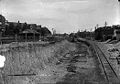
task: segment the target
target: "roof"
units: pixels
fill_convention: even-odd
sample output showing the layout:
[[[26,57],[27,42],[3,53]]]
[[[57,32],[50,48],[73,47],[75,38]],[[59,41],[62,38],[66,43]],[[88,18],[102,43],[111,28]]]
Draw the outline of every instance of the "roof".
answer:
[[[33,33],[40,34],[35,30],[28,29],[24,30],[22,33],[21,31],[22,34],[27,33]]]

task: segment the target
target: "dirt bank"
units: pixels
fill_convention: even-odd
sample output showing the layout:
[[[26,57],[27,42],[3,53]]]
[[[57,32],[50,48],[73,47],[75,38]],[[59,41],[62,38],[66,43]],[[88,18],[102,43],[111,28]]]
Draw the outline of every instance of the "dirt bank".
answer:
[[[6,57],[5,67],[3,69],[3,80],[4,80],[6,84],[41,84],[45,83],[64,84],[83,84],[96,83],[102,80],[99,73],[101,73],[95,57],[91,51],[89,47],[82,43],[73,43],[69,42],[66,40],[63,41],[58,43],[52,44],[50,44],[42,46],[38,44],[27,45],[9,48],[8,50],[1,53],[3,55]]]
[[[74,46],[77,44],[70,43],[66,40],[58,43],[48,45],[42,45],[42,46],[38,44],[27,45],[15,47],[9,47],[9,49],[6,49],[8,50],[1,53],[1,54],[5,56],[6,58],[5,66],[3,70],[4,74],[4,80],[5,80],[7,84],[27,84],[27,83],[29,84],[34,83],[32,84],[43,83],[55,83],[59,77],[65,74],[66,72],[67,71],[63,68],[64,69],[59,69],[60,67],[58,69],[58,64],[60,63],[61,57],[65,55],[67,53],[71,51],[75,51],[76,47]],[[12,76],[16,74],[20,75],[21,74],[25,76]],[[60,75],[59,76],[54,73],[56,73],[55,71],[59,72]],[[26,74],[31,74],[31,76],[26,76]],[[58,76],[57,78],[56,80],[56,76]]]

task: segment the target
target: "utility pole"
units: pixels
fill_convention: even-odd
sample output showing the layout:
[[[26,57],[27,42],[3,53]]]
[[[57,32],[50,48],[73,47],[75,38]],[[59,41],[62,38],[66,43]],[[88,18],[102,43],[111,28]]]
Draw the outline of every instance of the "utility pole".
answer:
[[[92,41],[92,27],[90,30],[90,38]]]
[[[107,22],[105,20],[105,28],[107,26]]]
[[[98,23],[96,26],[96,30],[99,26],[99,25]]]

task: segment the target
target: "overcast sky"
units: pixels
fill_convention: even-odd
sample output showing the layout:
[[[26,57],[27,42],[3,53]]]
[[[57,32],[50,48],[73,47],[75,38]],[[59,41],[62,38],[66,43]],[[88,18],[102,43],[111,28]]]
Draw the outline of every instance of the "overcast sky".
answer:
[[[100,25],[98,26],[103,26],[105,21],[107,21],[108,25],[111,25],[117,23],[118,11],[118,4],[117,0],[2,0],[2,6],[1,4],[2,13],[6,18],[8,21],[12,21],[17,22],[18,20],[21,22],[33,23],[40,24],[44,26],[46,26],[50,29],[55,28],[58,33],[62,33],[67,32],[67,33],[75,31],[87,29],[90,30],[92,27],[94,30],[95,25],[98,24]]]

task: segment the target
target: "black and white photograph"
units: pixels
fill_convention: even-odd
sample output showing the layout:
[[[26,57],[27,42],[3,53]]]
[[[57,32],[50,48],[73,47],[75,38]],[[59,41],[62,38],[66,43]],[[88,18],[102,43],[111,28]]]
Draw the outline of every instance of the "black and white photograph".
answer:
[[[120,0],[0,0],[0,84],[120,84]]]

